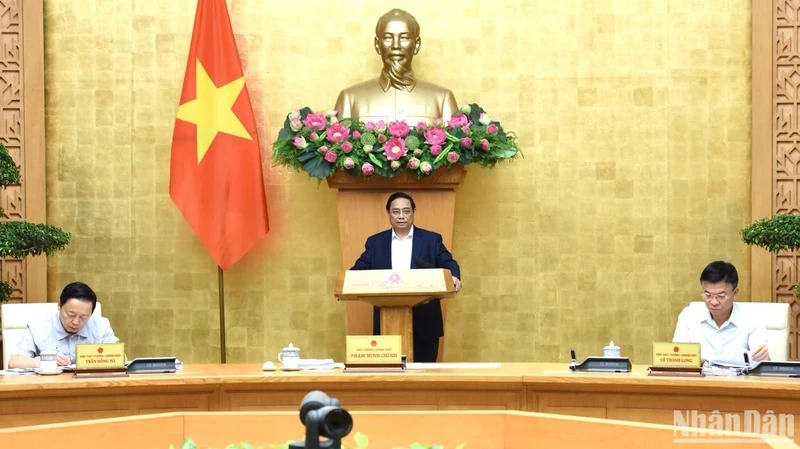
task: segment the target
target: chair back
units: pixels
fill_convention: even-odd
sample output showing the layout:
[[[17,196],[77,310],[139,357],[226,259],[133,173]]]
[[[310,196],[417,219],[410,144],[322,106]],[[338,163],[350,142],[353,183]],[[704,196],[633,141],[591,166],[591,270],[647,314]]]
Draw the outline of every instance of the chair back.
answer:
[[[765,325],[767,329],[767,345],[771,360],[776,361],[787,361],[789,354],[790,306],[786,303],[758,302],[737,302],[740,312]],[[696,301],[689,304],[694,307],[706,307],[704,302],[700,301]]]

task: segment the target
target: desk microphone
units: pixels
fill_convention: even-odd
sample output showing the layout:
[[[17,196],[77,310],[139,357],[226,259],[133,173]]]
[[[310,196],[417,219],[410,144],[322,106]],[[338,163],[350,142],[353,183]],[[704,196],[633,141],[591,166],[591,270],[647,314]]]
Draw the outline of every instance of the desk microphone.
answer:
[[[415,258],[414,263],[418,268],[427,269],[432,269],[437,267],[435,265],[425,261],[421,259],[416,259]]]
[[[574,349],[570,349],[571,361],[569,368],[572,370],[575,370],[577,365],[576,354]]]

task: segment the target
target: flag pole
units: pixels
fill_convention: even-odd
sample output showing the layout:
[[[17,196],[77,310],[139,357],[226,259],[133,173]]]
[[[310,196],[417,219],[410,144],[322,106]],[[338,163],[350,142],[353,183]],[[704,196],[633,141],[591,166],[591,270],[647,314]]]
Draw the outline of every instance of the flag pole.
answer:
[[[222,365],[226,363],[226,342],[225,335],[226,335],[225,322],[224,289],[223,270],[218,265],[219,303],[220,331],[220,341],[221,361]]]

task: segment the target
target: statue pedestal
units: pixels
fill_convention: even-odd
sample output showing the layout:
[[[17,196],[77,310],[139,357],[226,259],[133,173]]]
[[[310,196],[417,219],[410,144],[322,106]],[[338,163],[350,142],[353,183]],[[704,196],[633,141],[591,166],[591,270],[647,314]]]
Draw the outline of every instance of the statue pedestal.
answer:
[[[405,172],[393,178],[376,177],[368,180],[354,177],[340,170],[326,180],[331,189],[337,189],[337,199],[339,230],[342,255],[342,270],[346,271],[353,265],[364,249],[364,243],[368,237],[390,227],[385,204],[391,194],[398,191],[405,191],[413,197],[416,205],[415,225],[441,234],[445,245],[453,254],[454,258],[458,261],[458,254],[453,251],[452,243],[455,201],[455,188],[460,185],[466,174],[463,166],[456,166],[449,169],[443,168],[436,170],[429,176],[421,178]],[[347,302],[347,335],[372,335],[372,306],[358,302]],[[438,361],[442,361],[444,344],[443,338],[440,342]],[[441,300],[443,316],[446,317],[447,300]]]

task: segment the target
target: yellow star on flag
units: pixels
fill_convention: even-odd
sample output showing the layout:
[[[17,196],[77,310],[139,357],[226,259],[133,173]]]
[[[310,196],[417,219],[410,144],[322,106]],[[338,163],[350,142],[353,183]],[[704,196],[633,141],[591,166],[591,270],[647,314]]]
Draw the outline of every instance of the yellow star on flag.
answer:
[[[251,136],[242,123],[232,110],[233,105],[239,96],[245,84],[245,80],[243,76],[219,88],[215,85],[198,59],[196,59],[196,98],[179,106],[177,118],[197,125],[197,163],[201,162],[217,134],[221,132],[246,139],[252,140]]]

